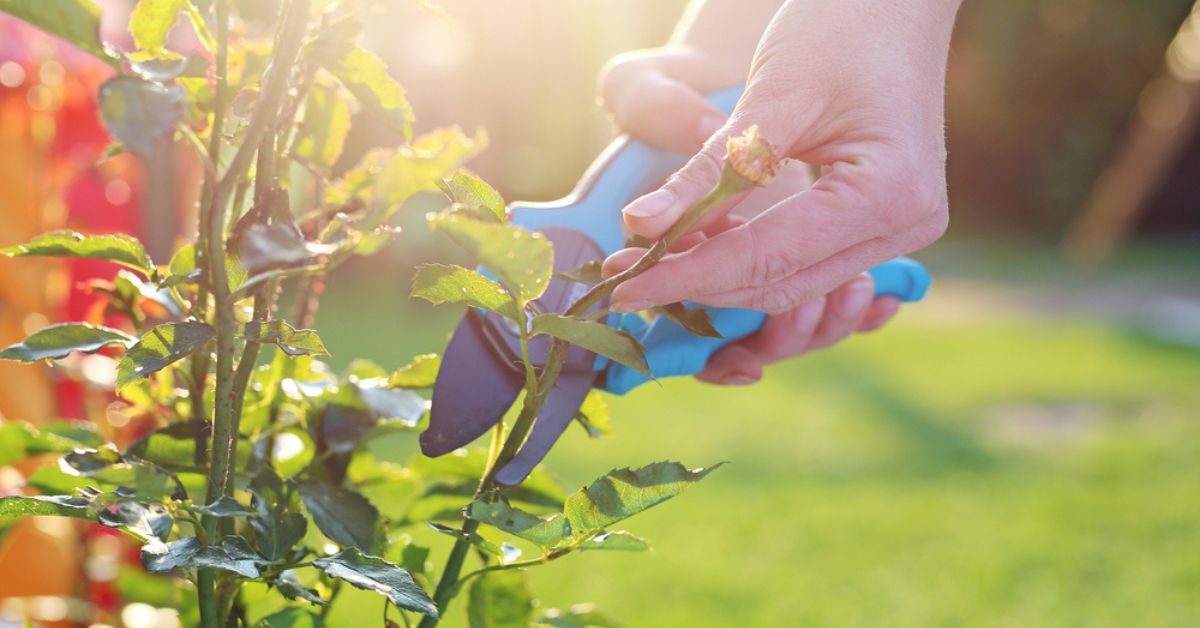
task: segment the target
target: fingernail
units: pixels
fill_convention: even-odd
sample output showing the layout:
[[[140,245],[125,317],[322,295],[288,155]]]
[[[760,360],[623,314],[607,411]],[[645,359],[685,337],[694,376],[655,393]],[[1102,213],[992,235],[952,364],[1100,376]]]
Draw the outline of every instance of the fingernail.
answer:
[[[613,310],[619,312],[638,312],[650,309],[654,306],[650,301],[634,301],[632,302],[622,302],[614,303],[612,307]]]
[[[658,216],[669,210],[675,202],[675,195],[668,190],[661,189],[648,195],[641,197],[626,207],[623,211],[624,215],[639,218],[650,218]]]
[[[839,309],[839,315],[845,319],[851,319],[860,315],[871,302],[873,295],[873,281],[868,277],[859,277],[852,282],[842,297]]]
[[[747,374],[739,372],[734,372],[727,375],[721,379],[722,385],[733,386],[745,386],[758,382],[757,378]]]
[[[724,126],[726,120],[722,117],[714,114],[707,114],[701,119],[697,128],[697,135],[699,140],[702,144],[706,142],[719,130]]]

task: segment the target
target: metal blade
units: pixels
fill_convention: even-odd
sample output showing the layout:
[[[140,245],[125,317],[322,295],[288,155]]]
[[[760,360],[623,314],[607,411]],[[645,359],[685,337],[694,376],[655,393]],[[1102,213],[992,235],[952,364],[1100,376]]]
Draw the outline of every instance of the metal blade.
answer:
[[[434,385],[429,428],[420,437],[421,452],[430,457],[437,457],[470,443],[496,424],[519,395],[523,382],[522,373],[504,361],[484,335],[482,328],[484,324],[479,315],[469,311],[457,327],[447,347]]]
[[[498,484],[508,486],[519,484],[545,456],[573,419],[600,373],[586,372],[563,373],[547,397],[530,434],[517,455],[494,476]]]

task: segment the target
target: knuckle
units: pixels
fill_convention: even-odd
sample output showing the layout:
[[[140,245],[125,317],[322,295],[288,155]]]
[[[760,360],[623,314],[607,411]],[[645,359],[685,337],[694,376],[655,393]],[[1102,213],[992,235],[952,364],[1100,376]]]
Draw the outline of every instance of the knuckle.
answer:
[[[674,191],[685,188],[689,189],[698,188],[698,193],[704,193],[719,180],[722,166],[722,159],[716,155],[715,151],[705,149],[697,154],[680,170],[670,177],[665,187]]]
[[[780,315],[795,309],[803,300],[802,291],[796,286],[787,281],[766,288],[755,294],[750,301],[750,308],[771,315]]]
[[[945,179],[940,170],[919,159],[905,157],[893,161],[889,166],[882,169],[875,183],[873,197],[884,202],[884,210],[881,214],[883,226],[892,233],[903,232],[948,214],[948,205]]]
[[[767,238],[750,224],[740,229],[746,233],[745,249],[751,257],[750,276],[745,279],[750,285],[763,286],[783,281],[797,270],[792,250],[786,246],[788,242],[780,242],[778,238]]]

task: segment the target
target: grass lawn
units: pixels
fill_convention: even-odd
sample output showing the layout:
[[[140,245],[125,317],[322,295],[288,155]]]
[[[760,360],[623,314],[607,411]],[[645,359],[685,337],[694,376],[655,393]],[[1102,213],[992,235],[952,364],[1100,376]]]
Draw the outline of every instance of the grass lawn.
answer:
[[[687,493],[620,526],[649,539],[656,549],[650,554],[593,553],[565,558],[530,572],[534,589],[547,607],[591,601],[629,626],[1197,626],[1200,618],[1200,352],[1156,345],[1107,322],[1000,315],[986,320],[939,318],[937,295],[881,332],[770,370],[764,383],[747,389],[721,389],[679,379],[644,387],[624,398],[610,398],[615,435],[595,442],[573,427],[548,459],[549,468],[569,486],[579,486],[612,468],[674,458],[692,467],[731,462]],[[415,352],[439,350],[454,319],[407,305],[399,287],[392,292],[354,282],[333,282],[319,319],[321,334],[339,362],[361,355],[397,367]],[[333,625],[363,625],[378,621],[379,601],[356,591]],[[413,449],[412,436],[391,441],[389,455],[403,460]],[[438,536],[432,561],[439,566],[450,543]],[[459,600],[445,625],[465,625]]]

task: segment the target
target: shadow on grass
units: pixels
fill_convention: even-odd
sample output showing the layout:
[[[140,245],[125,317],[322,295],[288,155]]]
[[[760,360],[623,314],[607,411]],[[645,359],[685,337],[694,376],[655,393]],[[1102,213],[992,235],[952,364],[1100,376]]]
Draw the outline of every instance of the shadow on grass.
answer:
[[[967,431],[953,426],[950,418],[935,415],[890,381],[886,374],[862,362],[850,363],[838,360],[829,373],[830,382],[856,398],[877,407],[876,414],[887,422],[892,429],[905,440],[911,456],[900,476],[911,475],[926,479],[962,472],[986,472],[996,470],[1001,461],[983,446],[976,437]]]

